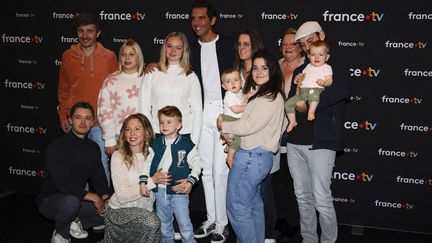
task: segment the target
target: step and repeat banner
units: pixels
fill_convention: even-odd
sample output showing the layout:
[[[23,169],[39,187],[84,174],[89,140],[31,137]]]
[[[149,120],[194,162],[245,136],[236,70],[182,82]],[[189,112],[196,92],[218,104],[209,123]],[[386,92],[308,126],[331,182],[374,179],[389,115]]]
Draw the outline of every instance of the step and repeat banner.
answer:
[[[263,38],[265,46],[278,57],[282,34],[289,27],[298,28],[304,21],[315,20],[322,25],[331,48],[331,57],[336,76],[350,84],[352,91],[351,102],[346,106],[345,137],[345,150],[337,159],[333,174],[333,194],[339,223],[417,232],[432,234],[430,219],[432,212],[432,122],[431,114],[432,67],[430,58],[432,54],[432,5],[426,1],[409,1],[401,3],[385,3],[366,2],[346,4],[324,1],[272,0],[259,2],[220,0],[214,2],[218,12],[215,31],[235,37],[242,28],[251,27],[257,29]],[[2,100],[1,139],[2,157],[0,167],[0,186],[18,192],[37,193],[43,175],[43,154],[48,142],[61,135],[57,113],[57,104],[58,73],[63,51],[78,41],[71,22],[74,15],[82,11],[94,13],[100,17],[102,29],[100,40],[104,46],[117,53],[122,43],[131,37],[140,43],[147,63],[157,61],[162,41],[170,31],[182,31],[189,37],[189,41],[196,41],[190,25],[190,11],[191,1],[159,0],[127,1],[52,1],[6,0],[1,10],[1,25],[0,40],[1,50],[0,95]],[[205,208],[202,189],[193,196],[191,207]]]

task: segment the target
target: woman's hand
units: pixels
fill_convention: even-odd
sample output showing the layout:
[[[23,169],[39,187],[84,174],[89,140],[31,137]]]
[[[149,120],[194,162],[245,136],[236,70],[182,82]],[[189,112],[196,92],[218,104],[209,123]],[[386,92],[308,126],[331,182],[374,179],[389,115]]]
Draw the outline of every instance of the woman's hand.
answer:
[[[171,181],[171,177],[173,177],[167,172],[162,172],[162,168],[159,168],[156,173],[151,177],[154,183],[156,184],[160,184],[169,185]]]
[[[149,197],[150,195],[150,193],[145,183],[140,183],[140,194],[144,197]]]
[[[144,73],[147,74],[151,73],[157,70],[157,63],[150,63],[146,65],[144,69]]]

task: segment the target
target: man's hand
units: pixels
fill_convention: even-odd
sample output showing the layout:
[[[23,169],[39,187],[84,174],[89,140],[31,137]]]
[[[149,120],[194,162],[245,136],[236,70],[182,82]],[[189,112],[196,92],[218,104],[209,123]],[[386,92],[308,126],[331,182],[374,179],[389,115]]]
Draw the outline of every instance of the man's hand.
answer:
[[[60,126],[62,130],[64,133],[68,133],[71,129],[71,126],[68,120],[63,120],[65,121],[61,122]]]
[[[112,155],[115,151],[116,146],[111,146],[109,147],[105,147],[104,150],[107,155]]]
[[[92,192],[88,192],[85,196],[84,199],[89,201],[93,202],[94,205],[96,209],[96,213],[100,215],[101,216],[103,216],[105,212],[105,203],[103,199],[98,195],[97,194]]]

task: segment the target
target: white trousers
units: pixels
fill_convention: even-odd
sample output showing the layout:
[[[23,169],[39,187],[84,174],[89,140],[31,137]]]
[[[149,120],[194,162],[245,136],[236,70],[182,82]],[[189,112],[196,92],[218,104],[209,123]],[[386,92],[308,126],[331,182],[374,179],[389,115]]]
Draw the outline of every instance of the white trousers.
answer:
[[[229,169],[226,164],[226,153],[224,153],[224,146],[217,128],[216,123],[217,118],[222,111],[222,104],[219,102],[212,102],[208,101],[204,103],[203,119],[203,123],[200,140],[198,148],[200,153],[203,171],[202,172],[202,182],[205,195],[206,208],[207,212],[207,220],[215,222],[218,226],[224,226],[228,224],[228,221],[226,209],[226,198],[227,182]]]

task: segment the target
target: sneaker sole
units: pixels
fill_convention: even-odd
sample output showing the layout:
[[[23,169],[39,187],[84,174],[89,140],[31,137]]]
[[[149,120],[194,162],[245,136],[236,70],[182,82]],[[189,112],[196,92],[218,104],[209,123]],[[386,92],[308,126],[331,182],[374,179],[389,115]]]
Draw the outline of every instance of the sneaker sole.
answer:
[[[87,235],[75,235],[71,232],[69,232],[72,237],[78,239],[84,239],[88,237],[88,233]]]
[[[211,241],[211,243],[222,243],[226,241],[226,239],[219,241]]]
[[[212,231],[208,232],[206,234],[198,235],[194,235],[194,238],[201,239],[199,238],[204,238],[208,236],[214,232],[215,231]]]
[[[88,235],[86,236],[81,236],[77,237],[71,234],[69,235],[76,239],[84,239],[88,237]]]

